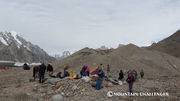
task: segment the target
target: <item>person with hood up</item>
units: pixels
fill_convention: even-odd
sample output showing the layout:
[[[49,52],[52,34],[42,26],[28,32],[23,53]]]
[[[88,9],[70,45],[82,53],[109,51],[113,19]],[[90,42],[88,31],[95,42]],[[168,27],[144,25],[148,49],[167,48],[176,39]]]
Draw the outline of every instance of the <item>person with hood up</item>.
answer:
[[[46,67],[42,61],[42,64],[40,65],[39,74],[39,82],[42,83],[42,81],[40,80],[44,79],[44,75],[46,70]]]
[[[53,68],[51,64],[49,63],[48,62],[47,71],[48,73],[49,71],[49,75],[52,75],[53,71]]]

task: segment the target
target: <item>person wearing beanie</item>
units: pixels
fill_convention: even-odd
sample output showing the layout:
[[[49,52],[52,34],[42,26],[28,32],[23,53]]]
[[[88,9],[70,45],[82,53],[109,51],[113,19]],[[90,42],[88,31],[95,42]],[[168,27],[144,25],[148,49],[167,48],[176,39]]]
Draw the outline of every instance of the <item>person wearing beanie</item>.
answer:
[[[42,61],[42,64],[40,65],[39,74],[39,82],[42,83],[42,81],[40,80],[44,79],[44,75],[46,70],[46,67]]]
[[[48,62],[47,71],[49,74],[50,75],[54,74],[53,73],[53,66],[49,63]]]

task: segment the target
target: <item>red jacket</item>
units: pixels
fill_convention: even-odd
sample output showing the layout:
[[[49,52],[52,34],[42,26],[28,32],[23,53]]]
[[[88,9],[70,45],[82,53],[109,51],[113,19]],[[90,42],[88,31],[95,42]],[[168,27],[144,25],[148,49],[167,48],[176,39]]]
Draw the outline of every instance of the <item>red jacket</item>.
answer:
[[[128,78],[125,80],[129,83],[133,83],[133,77],[132,72],[129,77],[128,75]]]

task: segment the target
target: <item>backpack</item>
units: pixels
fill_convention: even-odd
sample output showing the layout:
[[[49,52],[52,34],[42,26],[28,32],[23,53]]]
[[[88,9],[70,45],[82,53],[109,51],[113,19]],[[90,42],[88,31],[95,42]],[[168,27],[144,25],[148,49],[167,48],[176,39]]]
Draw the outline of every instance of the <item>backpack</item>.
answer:
[[[136,81],[136,77],[133,73],[133,82]]]

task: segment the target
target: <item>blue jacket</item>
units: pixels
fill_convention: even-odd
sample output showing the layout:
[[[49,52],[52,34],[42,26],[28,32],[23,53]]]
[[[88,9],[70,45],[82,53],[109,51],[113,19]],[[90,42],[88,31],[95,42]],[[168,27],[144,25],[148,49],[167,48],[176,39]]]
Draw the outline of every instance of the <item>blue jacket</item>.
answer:
[[[103,80],[105,76],[105,74],[103,70],[102,72],[98,72],[98,77],[102,78]]]
[[[68,72],[65,72],[63,77],[67,77],[70,76]]]

